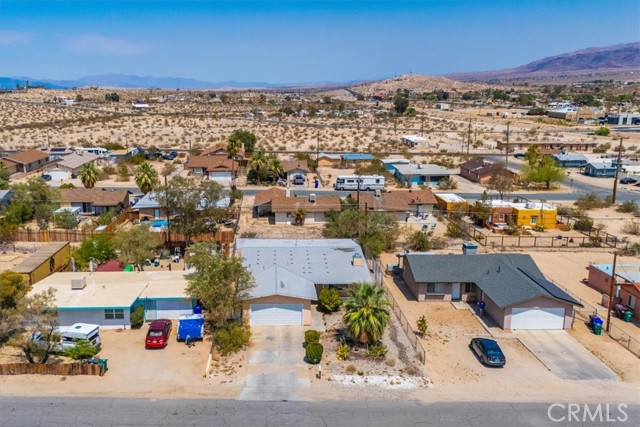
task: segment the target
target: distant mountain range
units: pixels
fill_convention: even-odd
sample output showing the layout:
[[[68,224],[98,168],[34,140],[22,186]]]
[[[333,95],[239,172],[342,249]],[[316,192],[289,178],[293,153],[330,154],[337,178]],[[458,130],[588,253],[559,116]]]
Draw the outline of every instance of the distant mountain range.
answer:
[[[329,82],[293,83],[243,82],[230,81],[214,82],[208,82],[194,79],[178,77],[166,77],[142,76],[119,74],[104,74],[87,76],[74,80],[64,80],[40,79],[22,76],[12,77],[0,77],[0,88],[12,89],[18,84],[22,86],[28,81],[30,86],[42,86],[48,89],[58,89],[82,87],[102,87],[146,89],[154,88],[161,89],[173,89],[194,90],[228,88],[272,88],[295,87],[315,87],[339,85],[343,86],[360,82],[345,82],[341,83]]]
[[[640,42],[622,44],[604,47],[589,48],[572,52],[544,58],[512,69],[477,72],[453,73],[445,76],[452,79],[471,82],[501,82],[517,80],[538,80],[561,76],[567,77],[583,75],[595,76],[605,74],[618,75],[633,71],[637,74],[640,70]]]
[[[468,82],[480,82],[497,83],[513,81],[532,81],[575,76],[600,77],[607,75],[623,77],[635,70],[635,80],[640,77],[640,42],[605,47],[591,48],[544,58],[519,67],[510,69],[479,72],[451,73],[445,76],[449,79]],[[325,88],[350,87],[365,83],[364,81],[337,82],[289,83],[276,84],[265,82],[238,82],[234,81],[210,82],[187,78],[170,77],[141,76],[118,74],[104,74],[83,77],[76,80],[37,79],[29,77],[0,77],[0,88],[10,89],[15,88],[16,84],[23,85],[28,81],[31,86],[43,86],[50,89],[58,89],[80,87],[102,87],[147,89],[149,88],[194,90],[230,88],[246,89],[253,88],[273,89],[284,88]]]

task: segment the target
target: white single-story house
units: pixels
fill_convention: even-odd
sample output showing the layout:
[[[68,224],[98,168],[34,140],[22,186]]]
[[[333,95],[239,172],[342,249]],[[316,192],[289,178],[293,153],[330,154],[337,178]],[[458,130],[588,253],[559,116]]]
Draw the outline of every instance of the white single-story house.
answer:
[[[141,304],[145,310],[145,320],[152,320],[160,318],[178,319],[181,314],[190,314],[197,301],[186,294],[187,281],[183,271],[144,271],[142,272],[69,272],[55,273],[33,285],[29,295],[43,292],[50,288],[56,289],[55,303],[58,313],[58,320],[61,326],[69,326],[75,323],[85,323],[96,324],[103,328],[129,328],[131,311]]]
[[[195,175],[200,175],[210,180],[218,182],[221,186],[230,186],[234,175],[236,173],[239,166],[237,162],[235,163],[225,155],[212,155],[208,156],[190,156],[185,166],[189,173]]]
[[[243,316],[252,325],[311,325],[311,302],[317,301],[317,292],[326,287],[334,287],[340,291],[356,282],[370,282],[372,279],[361,248],[356,242],[350,239],[236,239],[237,252],[254,277],[255,286],[250,292],[250,297],[243,304]]]
[[[146,194],[135,202],[131,207],[133,212],[138,212],[140,219],[157,219],[166,218],[166,209],[161,205],[156,193],[152,191]],[[216,207],[223,209],[229,208],[231,204],[231,197],[224,197],[216,202]]]
[[[294,177],[299,175],[304,177],[305,183],[307,180],[307,176],[311,171],[307,164],[305,160],[295,160],[283,162],[282,167],[283,171],[286,175],[287,181],[291,181]]]

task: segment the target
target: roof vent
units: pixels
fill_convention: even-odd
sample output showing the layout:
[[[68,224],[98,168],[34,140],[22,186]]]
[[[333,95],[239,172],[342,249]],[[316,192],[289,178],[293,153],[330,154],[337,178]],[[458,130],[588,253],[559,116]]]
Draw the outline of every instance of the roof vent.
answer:
[[[286,189],[285,192],[285,197],[290,197],[291,195],[291,191],[290,189]]]
[[[311,193],[310,195],[309,193],[309,202],[314,203],[316,202],[316,195],[315,193]]]
[[[354,254],[352,258],[352,264],[355,268],[356,267],[362,266],[362,257],[358,254]]]
[[[86,286],[86,276],[84,276],[80,279],[72,279],[71,282],[71,289],[74,290],[83,290]]]

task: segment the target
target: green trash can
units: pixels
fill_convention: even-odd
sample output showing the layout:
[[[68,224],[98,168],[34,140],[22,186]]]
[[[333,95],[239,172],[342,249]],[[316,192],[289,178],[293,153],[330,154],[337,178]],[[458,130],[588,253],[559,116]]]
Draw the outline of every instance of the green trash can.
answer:
[[[602,331],[602,324],[598,323],[594,323],[593,326],[593,330],[595,335],[601,335]]]
[[[98,362],[101,366],[103,366],[105,374],[108,370],[108,359],[99,359]]]
[[[625,311],[624,314],[623,318],[625,322],[632,322],[632,315],[633,315],[632,311]]]

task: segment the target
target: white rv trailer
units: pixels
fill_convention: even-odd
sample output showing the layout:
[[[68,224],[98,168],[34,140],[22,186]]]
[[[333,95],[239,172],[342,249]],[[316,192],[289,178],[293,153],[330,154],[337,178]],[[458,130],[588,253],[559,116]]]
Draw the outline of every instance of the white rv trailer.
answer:
[[[357,190],[372,191],[384,189],[385,181],[385,177],[381,175],[347,175],[345,176],[338,176],[336,180],[335,189],[338,190]]]

